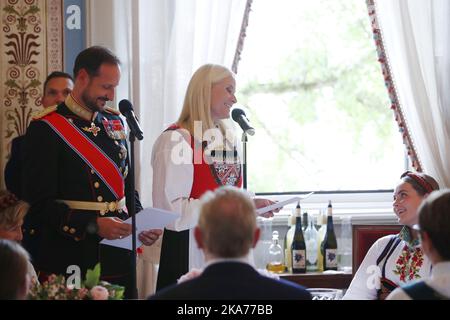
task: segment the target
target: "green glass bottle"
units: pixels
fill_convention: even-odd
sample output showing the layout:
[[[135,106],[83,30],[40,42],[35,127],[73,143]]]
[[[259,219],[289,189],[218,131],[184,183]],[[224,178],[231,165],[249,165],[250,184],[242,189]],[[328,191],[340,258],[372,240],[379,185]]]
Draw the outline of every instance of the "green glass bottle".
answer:
[[[323,241],[321,245],[321,250],[323,257],[323,266],[324,270],[337,270],[337,241],[334,229],[332,211],[332,206],[331,201],[329,201],[327,215],[327,227],[325,236]]]
[[[303,214],[302,221],[302,226],[303,232],[306,230],[309,224],[308,221],[308,213],[306,210]]]
[[[291,246],[292,258],[292,273],[306,273],[306,246],[302,229],[302,223],[300,206],[298,203],[296,210],[296,224],[293,241]]]

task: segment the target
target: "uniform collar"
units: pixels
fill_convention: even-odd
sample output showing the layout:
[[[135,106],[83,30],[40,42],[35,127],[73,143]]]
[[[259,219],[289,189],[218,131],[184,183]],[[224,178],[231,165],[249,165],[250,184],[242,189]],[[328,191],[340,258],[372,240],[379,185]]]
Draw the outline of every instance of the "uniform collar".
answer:
[[[95,111],[95,113],[85,107],[80,103],[70,94],[71,95],[68,95],[65,101],[65,103],[69,110],[81,118],[88,121],[93,121],[97,114]]]

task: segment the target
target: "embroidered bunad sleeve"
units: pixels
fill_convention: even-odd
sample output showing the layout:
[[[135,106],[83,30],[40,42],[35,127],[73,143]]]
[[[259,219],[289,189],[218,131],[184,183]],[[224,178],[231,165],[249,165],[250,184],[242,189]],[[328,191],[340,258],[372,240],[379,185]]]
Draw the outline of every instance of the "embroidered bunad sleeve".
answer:
[[[155,143],[152,152],[153,184],[152,198],[154,207],[182,214],[181,217],[167,227],[169,230],[180,231],[192,228],[196,225],[198,218],[199,200],[189,198],[192,189],[194,170],[192,162],[192,149],[189,142],[190,136],[180,130],[173,130],[162,133]]]
[[[388,236],[379,239],[371,246],[356,273],[350,285],[343,298],[343,300],[377,300],[377,291],[380,287],[380,282],[381,272],[380,268],[376,265],[376,261],[389,241],[390,237]]]

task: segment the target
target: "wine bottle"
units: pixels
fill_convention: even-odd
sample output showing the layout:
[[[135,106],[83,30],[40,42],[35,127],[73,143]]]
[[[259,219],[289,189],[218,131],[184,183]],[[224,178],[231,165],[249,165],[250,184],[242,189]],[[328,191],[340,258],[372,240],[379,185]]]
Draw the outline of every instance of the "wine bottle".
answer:
[[[308,226],[308,214],[306,210],[303,214],[302,221],[302,229],[304,233],[305,231]]]
[[[294,236],[291,248],[292,258],[292,273],[306,273],[306,247],[303,233],[302,229],[302,225],[300,207],[299,202],[296,209],[296,225],[295,229]]]
[[[278,231],[273,231],[272,236],[272,243],[269,249],[269,262],[266,267],[268,271],[275,273],[282,273],[285,271],[285,267],[283,263],[283,258],[282,249],[280,245],[279,244],[279,236]]]
[[[321,249],[321,246],[325,236],[326,230],[326,217],[325,212],[321,209],[319,213],[317,223],[318,227],[317,236],[317,269],[320,273],[324,271],[323,262],[323,257]]]
[[[309,224],[307,228],[304,233],[305,240],[306,246],[306,255],[307,271],[316,271],[317,269],[317,253],[318,249],[317,236],[317,231],[315,227],[314,226],[314,216],[311,216],[310,219]]]
[[[325,236],[321,246],[321,250],[323,255],[323,264],[324,270],[337,270],[337,243],[336,236],[334,230],[331,201],[330,200],[328,205],[327,220],[327,227]]]
[[[287,232],[284,240],[285,258],[285,265],[288,270],[287,271],[292,274],[292,264],[291,247],[293,240],[294,233],[295,229],[295,211],[288,219],[288,226],[289,228]]]

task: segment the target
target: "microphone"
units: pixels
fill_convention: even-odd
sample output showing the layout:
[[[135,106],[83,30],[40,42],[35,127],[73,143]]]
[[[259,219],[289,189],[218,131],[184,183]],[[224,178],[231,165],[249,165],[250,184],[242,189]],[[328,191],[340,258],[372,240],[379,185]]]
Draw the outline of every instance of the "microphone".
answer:
[[[137,118],[135,114],[134,113],[133,107],[130,101],[124,99],[119,102],[119,109],[121,113],[126,119],[129,128],[131,132],[138,140],[142,140],[143,138],[143,133],[141,129]]]
[[[232,111],[231,115],[233,120],[238,123],[242,130],[246,133],[253,136],[255,134],[255,130],[249,123],[249,121],[245,113],[242,109],[236,108],[235,107]]]

